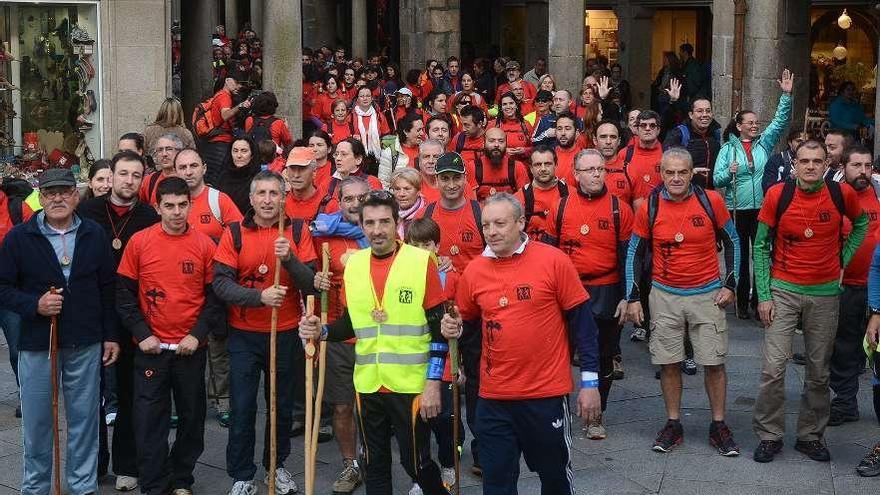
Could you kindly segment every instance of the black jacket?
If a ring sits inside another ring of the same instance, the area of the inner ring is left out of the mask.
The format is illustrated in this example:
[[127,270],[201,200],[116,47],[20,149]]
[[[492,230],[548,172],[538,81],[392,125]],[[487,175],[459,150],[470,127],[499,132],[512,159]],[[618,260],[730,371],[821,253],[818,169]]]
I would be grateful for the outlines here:
[[110,243],[114,237],[114,225],[122,243],[122,247],[118,250],[113,250],[114,266],[118,268],[124,249],[132,235],[159,222],[160,218],[155,209],[145,203],[137,202],[127,213],[122,216],[117,215],[115,210],[109,205],[109,193],[102,196],[83,201],[78,207],[78,212],[82,218],[87,218],[99,224],[104,231]]
[[720,140],[721,131],[720,126],[714,119],[706,132],[702,133],[694,128],[689,118],[683,123],[669,129],[663,142],[664,150],[683,145],[683,133],[681,127],[686,125],[689,132],[689,139],[685,147],[692,157],[694,167],[705,167],[709,169],[708,178],[699,177],[698,185],[708,189],[714,189],[712,182],[716,159],[721,145]]
[[0,306],[18,313],[22,319],[22,330],[18,348],[27,351],[46,351],[49,347],[49,333],[50,319],[37,313],[38,300],[50,287],[63,288],[64,303],[58,318],[59,346],[63,348],[81,347],[105,341],[118,341],[114,291],[115,287],[115,269],[109,239],[97,223],[84,218],[76,233],[76,239],[69,279],[65,280],[60,263],[50,242],[41,232],[38,221],[43,215],[34,215],[28,222],[17,225],[7,235],[0,249]]

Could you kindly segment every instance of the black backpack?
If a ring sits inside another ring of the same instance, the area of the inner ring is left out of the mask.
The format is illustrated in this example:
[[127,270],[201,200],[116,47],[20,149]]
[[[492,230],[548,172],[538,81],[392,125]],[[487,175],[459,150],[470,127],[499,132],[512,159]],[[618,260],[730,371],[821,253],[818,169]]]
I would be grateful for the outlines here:
[[[233,222],[228,225],[233,241],[233,245],[236,251],[240,253],[242,246],[242,241],[241,222]],[[297,246],[300,244],[304,223],[303,219],[294,218],[290,219],[292,226],[293,241]]]
[[254,117],[253,124],[248,134],[253,139],[255,143],[265,140],[272,140],[271,131],[271,126],[279,119],[273,116],[266,117]]
[[[790,205],[793,200],[796,186],[795,181],[791,179],[787,179],[783,183],[782,189],[778,203],[777,203],[774,226],[769,231],[769,235],[772,247],[778,227],[784,213]],[[841,223],[846,215],[845,203],[841,187],[839,183],[830,178],[825,178],[825,185],[828,189],[831,199],[841,216]]]
[[[543,212],[535,212],[535,200],[534,191],[531,183],[525,186],[522,190],[524,198],[524,215],[527,227],[533,216],[537,215],[543,218],[546,214]],[[560,195],[561,201],[565,201],[565,199],[569,194],[569,189],[563,180],[558,180],[556,187]]]
[[[559,247],[565,211],[568,199],[568,195],[566,195],[561,198],[557,213],[555,220],[555,225],[557,236],[555,239],[551,239],[549,243],[557,247]],[[620,233],[621,218],[619,202],[619,198],[615,195],[611,195],[611,205],[615,236],[615,239],[619,239]]]
[[[479,202],[475,200],[470,200],[469,202],[476,225],[483,244],[485,245],[485,238],[482,230],[481,211]],[[436,201],[428,204],[424,212],[423,218],[431,218],[435,209],[437,204]]]
[[507,180],[505,184],[504,182],[498,183],[483,183],[484,176],[483,163],[482,159],[477,159],[475,162],[475,176],[478,187],[496,187],[494,186],[502,187],[505,185],[509,186],[512,191],[516,191],[518,189],[516,179],[516,160],[509,156],[507,166]]
[[0,189],[7,195],[7,205],[9,216],[13,225],[17,225],[23,222],[23,205],[27,197],[33,192],[33,188],[27,181],[20,179],[7,178],[2,180],[0,184]]

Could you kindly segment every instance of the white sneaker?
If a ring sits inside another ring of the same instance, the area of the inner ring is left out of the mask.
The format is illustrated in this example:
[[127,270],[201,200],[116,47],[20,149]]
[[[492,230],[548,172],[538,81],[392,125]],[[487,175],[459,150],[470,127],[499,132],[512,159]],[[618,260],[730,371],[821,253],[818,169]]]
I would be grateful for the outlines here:
[[[275,472],[275,491],[277,495],[285,495],[298,492],[298,488],[289,471],[282,467],[283,468],[277,468]],[[268,487],[269,475],[267,472],[264,478],[264,482]]]
[[408,495],[423,495],[423,491],[417,483],[414,483],[412,487],[408,493]]
[[448,490],[453,488],[455,485],[455,468],[442,468],[441,473],[441,479],[444,485]]
[[114,426],[117,415],[117,412],[110,412],[105,415],[105,422],[106,426]]
[[116,476],[115,487],[116,491],[125,492],[132,491],[138,487],[138,480],[136,477],[124,476]]
[[631,330],[630,340],[634,342],[638,342],[645,341],[647,336],[645,328],[635,327]]
[[257,488],[253,480],[248,480],[246,481],[236,481],[233,485],[228,494],[229,495],[256,495],[258,492]]

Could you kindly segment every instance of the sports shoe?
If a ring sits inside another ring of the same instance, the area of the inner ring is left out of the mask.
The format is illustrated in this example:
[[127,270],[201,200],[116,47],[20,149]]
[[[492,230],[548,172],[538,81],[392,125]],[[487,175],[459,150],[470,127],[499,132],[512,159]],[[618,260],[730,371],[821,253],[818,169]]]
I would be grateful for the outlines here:
[[855,422],[859,420],[859,414],[857,413],[854,415],[846,414],[832,410],[828,421],[827,426],[838,426],[848,422]]
[[293,420],[291,424],[291,428],[290,435],[292,437],[298,437],[303,435],[305,430],[305,425],[303,421]]
[[409,489],[408,495],[423,495],[423,491],[417,483],[414,483],[410,490]]
[[697,373],[697,365],[694,359],[689,358],[684,360],[681,365],[682,370],[685,374],[693,376]]
[[441,469],[441,479],[446,489],[451,491],[455,485],[455,468],[447,468],[445,467]]
[[817,440],[809,441],[804,441],[798,440],[795,445],[795,449],[808,456],[812,460],[820,462],[826,462],[830,461],[830,454],[828,450],[822,442]]
[[[289,471],[282,467],[275,469],[275,493],[278,495],[285,495],[298,492],[298,488]],[[264,478],[264,482],[268,487],[269,477],[269,473],[266,473]]]
[[796,364],[797,365],[805,365],[806,363],[806,359],[804,354],[800,353],[794,353],[791,359],[792,363]]
[[248,480],[246,481],[236,481],[228,493],[228,495],[255,495],[259,492],[253,480]]
[[136,477],[124,476],[116,476],[115,487],[116,490],[122,492],[132,491],[138,487],[138,480]]
[[878,443],[866,455],[857,466],[856,471],[860,476],[867,477],[872,477],[880,475],[880,443]]
[[106,426],[114,426],[117,415],[117,412],[110,412],[105,415],[105,422]]
[[190,489],[178,488],[179,489],[175,489],[172,491],[172,495],[193,495],[193,493]]
[[638,327],[633,327],[630,337],[630,340],[634,342],[641,342],[646,340],[646,329]]
[[334,493],[352,493],[362,482],[360,471],[352,459],[345,459],[343,462],[343,469],[333,484],[333,489]]
[[318,443],[324,443],[328,442],[334,438],[334,434],[333,429],[331,425],[324,425],[319,427],[318,436]]
[[652,449],[657,452],[665,453],[670,452],[672,448],[683,443],[683,428],[680,421],[670,419],[659,433],[653,445]]
[[584,430],[586,434],[586,438],[592,440],[602,440],[607,438],[607,433],[601,418],[586,425]]
[[228,428],[231,423],[231,414],[227,411],[222,412],[217,412],[217,420],[221,427]]
[[625,378],[624,369],[622,363],[622,355],[616,355],[613,359],[613,370],[611,376],[612,380],[621,380]]
[[709,431],[709,441],[710,445],[716,448],[721,455],[730,457],[740,455],[740,448],[734,440],[731,431],[724,421],[711,421]]
[[753,456],[753,460],[760,463],[768,463],[773,461],[776,455],[782,451],[783,445],[783,441],[762,440],[754,452]]

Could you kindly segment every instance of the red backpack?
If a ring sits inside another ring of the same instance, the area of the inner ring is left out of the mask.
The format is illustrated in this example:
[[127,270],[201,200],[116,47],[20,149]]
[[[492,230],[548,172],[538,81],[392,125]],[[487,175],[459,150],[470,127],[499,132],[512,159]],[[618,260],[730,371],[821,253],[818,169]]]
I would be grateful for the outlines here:
[[194,109],[191,121],[192,127],[198,138],[210,138],[222,133],[221,125],[224,123],[221,121],[215,121],[213,110],[215,95],[199,103]]

